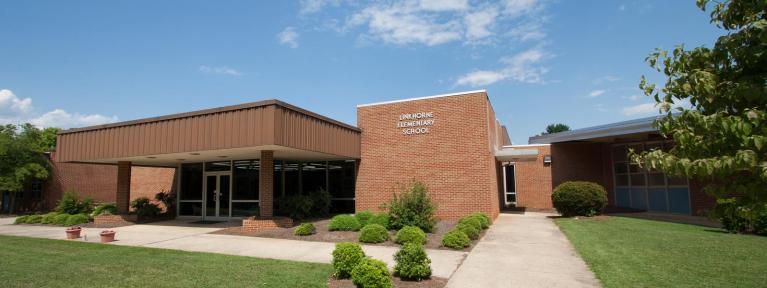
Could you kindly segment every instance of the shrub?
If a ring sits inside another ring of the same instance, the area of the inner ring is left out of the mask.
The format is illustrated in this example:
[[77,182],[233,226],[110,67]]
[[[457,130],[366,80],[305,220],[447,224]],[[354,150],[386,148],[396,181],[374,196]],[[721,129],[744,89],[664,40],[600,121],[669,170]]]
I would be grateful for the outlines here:
[[471,241],[467,235],[462,231],[454,229],[445,234],[442,239],[442,245],[449,248],[456,249],[462,249],[466,247],[470,246]]
[[374,215],[372,212],[368,211],[361,211],[363,212],[356,213],[355,216],[362,227],[368,224],[368,222]]
[[329,215],[331,203],[331,197],[330,193],[323,189],[310,193],[310,197],[311,202],[310,217],[321,217]]
[[162,202],[165,207],[166,211],[171,211],[171,206],[172,208],[175,201],[175,195],[174,195],[168,191],[161,191],[157,193],[156,193],[154,197],[154,200],[160,202],[161,204]]
[[471,226],[475,228],[477,229],[475,230],[481,231],[482,230],[482,226],[481,222],[478,218],[469,216],[466,216],[460,219],[459,218],[458,224],[462,224]]
[[479,238],[479,235],[481,230],[475,226],[465,223],[460,223],[454,227],[456,229],[465,233],[470,239],[475,240]]
[[294,235],[301,236],[306,236],[311,235],[316,233],[316,229],[314,225],[311,223],[303,223],[295,228],[294,231]]
[[352,270],[365,258],[365,254],[359,244],[347,242],[343,242],[335,244],[335,249],[332,253],[333,258],[332,261],[332,265],[335,271],[336,278],[342,279],[350,277]]
[[156,216],[160,214],[161,210],[157,204],[153,203],[146,197],[140,197],[133,200],[130,204],[131,208],[133,208],[138,216],[150,216],[148,217]]
[[555,188],[552,194],[552,199],[553,205],[559,213],[566,217],[579,216],[592,216],[597,214],[607,206],[607,195],[603,187],[596,183],[580,181],[569,181],[561,184]]
[[767,236],[767,204],[761,206],[761,208],[757,210],[755,214],[755,218],[753,222],[753,229],[755,234]]
[[424,279],[428,279],[431,275],[430,262],[431,262],[421,244],[417,243],[406,243],[394,256],[396,263],[394,270],[395,274],[401,278],[407,280],[414,280],[419,281]]
[[63,213],[54,217],[52,223],[58,225],[65,225],[70,215],[70,214]]
[[116,214],[117,209],[115,203],[103,203],[96,206],[91,214],[93,217],[105,214],[109,215],[110,214]]
[[414,226],[405,226],[396,233],[395,238],[395,242],[399,244],[414,243],[421,244],[425,244],[427,241],[427,237],[425,233],[419,228]]
[[473,213],[468,216],[471,217],[475,218],[480,221],[482,227],[480,228],[484,229],[488,229],[491,224],[492,224],[491,220],[486,214],[480,212],[474,213]]
[[45,224],[50,224],[54,223],[54,218],[60,213],[55,212],[51,212],[44,215],[43,215],[42,219],[40,223]]
[[17,217],[14,221],[14,224],[22,224],[26,223],[26,222],[29,217],[29,215],[23,215],[25,216],[21,216]]
[[278,209],[280,214],[288,216],[294,219],[304,219],[308,218],[311,214],[312,210],[312,202],[311,198],[307,195],[290,195],[282,198],[278,200]]
[[381,261],[370,258],[364,258],[351,272],[352,281],[357,287],[366,288],[390,288],[393,286],[391,276],[385,263]]
[[718,199],[713,213],[715,218],[719,219],[724,229],[731,233],[747,232],[748,227],[748,220],[746,216],[747,210],[738,203],[737,199],[733,198],[729,198],[727,199]]
[[89,222],[89,218],[87,214],[75,214],[73,215],[68,215],[68,217],[65,223],[63,224],[66,226],[71,226],[88,223]]
[[365,243],[379,243],[384,242],[389,239],[389,235],[387,229],[381,225],[375,224],[369,224],[360,229],[359,241]]
[[86,213],[90,213],[92,208],[93,202],[92,198],[86,197],[81,200],[78,193],[74,191],[69,191],[64,193],[64,194],[54,210],[60,213],[73,214]]
[[43,216],[43,215],[36,214],[34,215],[28,215],[30,216],[26,219],[25,223],[30,224],[34,224],[41,223]]
[[345,214],[334,216],[331,220],[329,224],[329,231],[358,231],[361,225],[355,217],[351,215]]
[[390,203],[386,205],[389,210],[389,219],[390,223],[389,228],[398,230],[405,226],[416,226],[427,232],[432,232],[435,226],[437,221],[434,215],[436,210],[436,206],[428,196],[428,192],[425,185],[417,181],[413,181],[409,187],[403,186],[399,195],[394,195]]
[[374,214],[368,221],[367,224],[376,224],[381,225],[387,228],[387,229],[390,228],[389,222],[389,218],[388,214],[384,213],[376,213],[378,214]]

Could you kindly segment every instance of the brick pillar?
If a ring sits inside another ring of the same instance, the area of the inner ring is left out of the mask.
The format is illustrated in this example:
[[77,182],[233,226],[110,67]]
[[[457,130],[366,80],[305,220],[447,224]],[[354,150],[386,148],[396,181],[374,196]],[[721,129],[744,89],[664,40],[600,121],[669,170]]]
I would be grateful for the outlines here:
[[131,162],[127,161],[120,161],[118,162],[116,198],[117,214],[127,214],[129,211],[130,193],[131,171]]
[[259,188],[260,210],[260,217],[273,217],[273,202],[274,198],[273,194],[274,166],[273,151],[267,150],[261,151],[260,164]]

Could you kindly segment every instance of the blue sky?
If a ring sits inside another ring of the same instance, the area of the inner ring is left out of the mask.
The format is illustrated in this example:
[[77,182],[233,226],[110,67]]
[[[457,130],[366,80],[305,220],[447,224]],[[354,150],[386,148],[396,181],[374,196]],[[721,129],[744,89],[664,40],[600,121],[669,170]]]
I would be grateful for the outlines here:
[[514,0],[490,2],[459,0],[413,0],[374,2],[335,0],[298,1],[2,1],[0,9],[0,123],[30,122],[42,126],[77,127],[276,98],[350,124],[356,124],[356,105],[367,103],[487,88],[498,118],[508,127],[514,144],[526,144],[528,137],[541,132],[548,123],[561,122],[577,128],[654,115],[658,112],[637,87],[641,74],[656,82],[664,79],[644,63],[644,58],[657,47],[669,49],[682,42],[688,47],[711,44],[722,32],[708,22],[708,13],[698,10],[692,1],[616,1]]

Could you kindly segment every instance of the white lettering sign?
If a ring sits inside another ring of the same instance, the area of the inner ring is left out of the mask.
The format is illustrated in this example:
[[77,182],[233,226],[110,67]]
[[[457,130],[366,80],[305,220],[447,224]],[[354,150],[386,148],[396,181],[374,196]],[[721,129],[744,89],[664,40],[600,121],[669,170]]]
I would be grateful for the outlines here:
[[402,129],[402,135],[410,135],[425,134],[429,133],[429,126],[433,126],[435,122],[433,112],[419,112],[417,113],[401,114],[396,125],[397,129]]

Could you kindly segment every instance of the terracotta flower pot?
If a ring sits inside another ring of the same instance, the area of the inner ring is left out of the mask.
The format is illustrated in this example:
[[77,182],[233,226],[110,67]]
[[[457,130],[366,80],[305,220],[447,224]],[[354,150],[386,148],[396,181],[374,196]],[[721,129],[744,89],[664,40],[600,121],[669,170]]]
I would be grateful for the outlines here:
[[112,230],[105,230],[100,233],[100,237],[101,243],[104,243],[113,242],[115,237],[116,232]]
[[67,239],[75,239],[80,238],[80,233],[81,235],[82,228],[78,226],[74,226],[72,227],[68,227],[66,231]]

